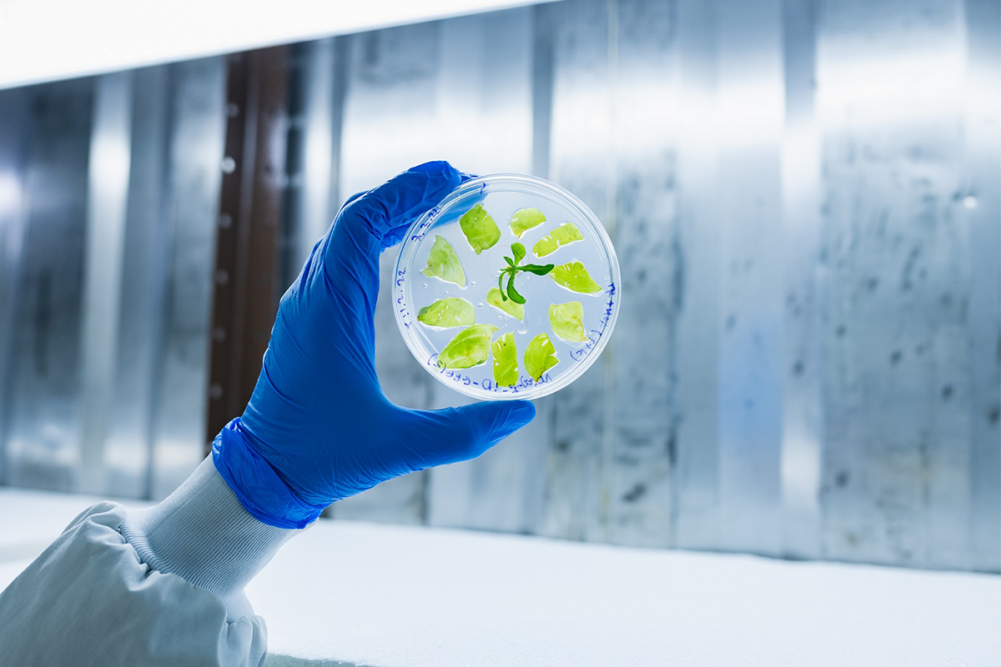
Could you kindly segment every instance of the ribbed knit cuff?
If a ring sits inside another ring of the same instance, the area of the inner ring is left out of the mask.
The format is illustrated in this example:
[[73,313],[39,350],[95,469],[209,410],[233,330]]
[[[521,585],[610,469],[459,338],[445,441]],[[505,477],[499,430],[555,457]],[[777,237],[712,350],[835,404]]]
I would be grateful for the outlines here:
[[176,574],[192,584],[225,597],[241,590],[270,560],[284,542],[301,531],[274,527],[261,522],[249,514],[215,468],[209,456],[184,483],[162,502],[148,509],[128,509],[122,522],[121,533],[135,549],[143,563],[160,572]]

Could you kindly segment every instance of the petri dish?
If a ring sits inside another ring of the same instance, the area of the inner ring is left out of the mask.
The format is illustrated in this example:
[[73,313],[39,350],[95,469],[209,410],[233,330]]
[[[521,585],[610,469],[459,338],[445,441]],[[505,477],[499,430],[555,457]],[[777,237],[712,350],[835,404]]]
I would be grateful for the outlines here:
[[[398,328],[417,361],[439,381],[458,392],[483,400],[534,399],[556,392],[581,376],[601,354],[613,331],[620,306],[620,271],[612,243],[596,215],[570,192],[543,179],[519,174],[495,174],[467,181],[419,218],[406,233],[396,265],[393,297]],[[515,243],[522,246],[525,255],[520,258]],[[508,289],[513,274],[514,294]]]

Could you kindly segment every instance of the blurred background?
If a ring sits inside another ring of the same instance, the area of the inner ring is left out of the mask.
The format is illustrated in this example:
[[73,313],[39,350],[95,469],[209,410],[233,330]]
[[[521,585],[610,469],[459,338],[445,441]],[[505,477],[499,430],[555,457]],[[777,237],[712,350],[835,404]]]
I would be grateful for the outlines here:
[[[147,499],[163,498],[195,468],[219,427],[240,413],[256,378],[278,299],[345,199],[420,161],[443,158],[473,173],[520,172],[545,177],[573,191],[599,215],[615,244],[622,269],[623,308],[614,335],[600,360],[574,385],[537,403],[536,422],[478,460],[400,478],[328,509],[330,517],[523,533],[605,543],[994,572],[1001,566],[1001,0],[566,0],[551,3],[442,1],[420,9],[387,2],[310,17],[294,28],[257,13],[253,25],[189,21],[181,39],[162,27],[172,51],[156,52],[150,39],[113,42],[130,24],[79,25],[108,1],[37,18],[25,0],[1,2],[0,91],[0,485]],[[376,324],[378,373],[390,399],[420,409],[465,401],[432,378],[410,355],[382,298]],[[38,40],[17,18],[54,26],[54,39]],[[291,15],[309,3],[293,0],[282,5]],[[387,289],[393,250],[383,257]]]

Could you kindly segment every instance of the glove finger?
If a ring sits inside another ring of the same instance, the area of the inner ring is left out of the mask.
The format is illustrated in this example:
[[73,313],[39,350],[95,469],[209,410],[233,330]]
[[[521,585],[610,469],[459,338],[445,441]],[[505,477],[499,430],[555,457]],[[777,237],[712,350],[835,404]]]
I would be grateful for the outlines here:
[[411,448],[418,460],[414,461],[413,469],[418,469],[466,460],[477,457],[514,432],[532,421],[535,415],[535,406],[527,401],[497,401],[477,403],[462,407],[431,411],[411,411]]
[[358,257],[358,251],[367,251],[369,255],[381,249],[384,237],[393,230],[402,226],[408,226],[422,213],[431,208],[460,183],[460,173],[445,161],[426,163],[410,169],[378,187],[361,195],[344,206],[339,214],[328,250],[328,257],[332,254],[339,262],[350,261]]
[[427,163],[410,169],[371,191],[366,192],[343,207],[324,242],[322,261],[327,283],[352,310],[365,314],[373,314],[378,291],[379,256],[386,235],[396,228],[408,225],[423,212],[434,206],[460,182],[459,172],[445,161]]

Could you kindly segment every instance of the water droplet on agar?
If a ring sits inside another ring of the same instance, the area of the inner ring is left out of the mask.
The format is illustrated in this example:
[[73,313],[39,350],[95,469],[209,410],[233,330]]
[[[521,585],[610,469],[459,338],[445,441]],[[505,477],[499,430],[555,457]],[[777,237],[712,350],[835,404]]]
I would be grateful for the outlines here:
[[427,288],[428,287],[428,283],[425,282],[423,285],[424,288]]
[[517,329],[518,333],[522,334],[526,334],[528,331],[528,327],[523,325]]

